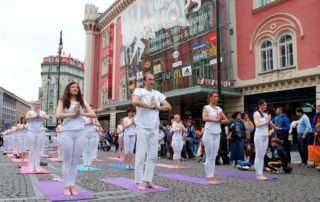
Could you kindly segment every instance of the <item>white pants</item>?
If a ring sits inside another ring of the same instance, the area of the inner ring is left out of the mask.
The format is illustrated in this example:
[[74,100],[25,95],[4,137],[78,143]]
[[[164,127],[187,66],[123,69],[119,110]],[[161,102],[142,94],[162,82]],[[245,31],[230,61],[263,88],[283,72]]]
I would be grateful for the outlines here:
[[85,136],[84,135],[85,144],[83,154],[83,164],[86,166],[91,166],[93,158],[94,158],[95,152],[98,146],[97,142],[98,138],[99,138],[97,133],[95,129],[93,130],[87,130]]
[[[158,151],[158,135],[159,129],[157,128],[152,129],[146,128],[138,128],[137,131],[136,157],[135,160],[135,182],[138,183],[142,183],[143,181],[148,182],[152,182],[153,177],[154,175],[154,171],[158,155],[157,153]],[[145,160],[147,157],[146,166],[144,166]]]
[[58,149],[57,153],[58,151],[58,159],[63,159],[63,153],[62,146],[62,142],[61,138],[62,140],[60,133],[57,138],[57,143]]
[[209,131],[205,131],[203,136],[202,141],[204,145],[205,149],[205,153],[206,157],[205,164],[204,163],[205,173],[207,178],[210,178],[215,176],[215,162],[217,154],[219,149],[220,143],[220,133],[217,134],[208,132]]
[[179,133],[178,135],[174,134],[172,138],[172,142],[173,154],[174,152],[173,156],[173,160],[180,160],[181,158],[181,154],[183,147],[183,139],[181,135]]
[[133,154],[136,141],[136,135],[124,135],[124,150],[125,154]]
[[67,130],[60,133],[61,139],[61,145],[63,153],[63,163],[62,170],[65,186],[74,186],[77,174],[77,166],[80,160],[81,155],[85,144],[85,139],[83,135],[83,130]]
[[256,135],[254,136],[255,154],[255,158],[254,165],[256,172],[257,175],[262,175],[263,173],[264,163],[264,159],[268,146],[269,141],[269,137],[267,136],[262,136]]
[[44,142],[44,133],[40,131],[38,132],[33,131],[29,131],[27,136],[28,142],[29,153],[28,162],[28,167],[32,169],[40,169],[40,160],[41,150],[43,146]]

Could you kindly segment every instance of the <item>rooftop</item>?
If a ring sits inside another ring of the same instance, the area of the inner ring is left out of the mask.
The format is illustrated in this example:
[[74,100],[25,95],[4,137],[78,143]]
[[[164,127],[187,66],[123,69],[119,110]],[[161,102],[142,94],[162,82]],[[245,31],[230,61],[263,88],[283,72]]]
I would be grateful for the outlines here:
[[[70,54],[68,56],[64,54],[62,54],[61,60],[61,64],[68,65],[76,67],[80,69],[84,69],[84,63],[79,60],[75,58],[72,58]],[[44,57],[42,62],[41,65],[54,65],[58,64],[59,61],[58,56],[47,56],[49,57]]]

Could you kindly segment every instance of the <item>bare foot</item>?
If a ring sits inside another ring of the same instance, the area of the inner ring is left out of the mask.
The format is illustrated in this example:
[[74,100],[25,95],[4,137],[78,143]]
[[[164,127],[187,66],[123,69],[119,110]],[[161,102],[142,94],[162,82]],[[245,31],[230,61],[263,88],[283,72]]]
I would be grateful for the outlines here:
[[215,185],[215,184],[219,184],[222,182],[217,179],[213,177],[212,178],[208,178],[208,184]]
[[154,189],[159,189],[160,187],[159,186],[154,184],[151,182],[147,182],[146,184],[147,188]]
[[69,196],[73,195],[72,194],[69,187],[65,187],[67,188],[64,188],[64,195]]
[[75,196],[80,194],[78,193],[80,192],[77,192],[74,186],[71,186],[70,188],[71,194]]
[[268,177],[267,177],[263,175],[258,175],[257,174],[256,179],[260,181],[267,180],[268,180]]
[[139,187],[137,187],[139,191],[145,191],[146,189],[146,187],[144,183],[138,183],[137,186]]

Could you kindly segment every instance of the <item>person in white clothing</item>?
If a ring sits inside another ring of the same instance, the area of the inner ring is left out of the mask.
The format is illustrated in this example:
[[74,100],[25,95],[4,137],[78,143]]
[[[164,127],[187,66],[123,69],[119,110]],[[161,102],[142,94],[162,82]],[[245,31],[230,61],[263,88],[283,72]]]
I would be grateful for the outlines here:
[[75,182],[77,174],[77,168],[83,149],[85,142],[85,121],[83,117],[93,118],[97,117],[95,113],[91,108],[88,103],[83,100],[79,85],[79,84],[75,82],[71,82],[65,87],[64,94],[61,100],[59,100],[56,112],[56,117],[59,119],[63,119],[63,123],[61,132],[60,136],[62,145],[63,155],[63,164],[62,169],[63,177],[65,185],[64,190],[64,194],[68,196],[73,195],[79,195],[75,188]]
[[181,119],[180,115],[176,114],[174,115],[174,119],[172,123],[171,132],[173,133],[172,140],[172,146],[174,154],[173,155],[173,160],[177,161],[176,162],[176,167],[179,168],[181,167],[181,153],[183,148],[184,140],[184,136],[186,132],[186,130],[181,120]]
[[133,168],[132,164],[135,144],[136,142],[136,126],[134,121],[135,111],[133,108],[128,108],[127,111],[128,116],[123,119],[124,135],[124,147],[125,159],[124,161],[127,165],[127,169],[131,169]]
[[95,157],[95,152],[98,146],[97,143],[99,136],[98,132],[99,128],[98,127],[100,126],[99,121],[95,118],[96,119],[84,117],[85,119],[85,144],[83,154],[83,163],[85,167],[89,170],[90,170],[92,163],[92,162]]
[[34,171],[38,171],[40,168],[40,160],[41,150],[43,146],[44,142],[45,130],[47,129],[44,127],[44,123],[48,118],[48,117],[45,112],[41,111],[40,107],[40,103],[41,102],[37,101],[33,103],[33,109],[27,112],[25,119],[27,120],[28,124],[28,135],[27,140],[28,138],[29,156],[29,162],[28,166]]
[[123,119],[121,119],[119,124],[117,126],[116,133],[118,137],[118,147],[119,159],[123,160],[124,158],[124,147],[123,138],[124,134]]
[[254,165],[256,172],[256,176],[257,180],[267,180],[268,178],[263,174],[264,164],[264,158],[267,151],[268,146],[269,142],[269,127],[270,125],[276,129],[278,130],[280,129],[276,127],[272,124],[271,119],[271,117],[266,113],[267,109],[267,102],[263,100],[258,101],[257,110],[253,115],[254,121],[256,128],[254,136],[255,154],[255,158]]
[[219,148],[220,144],[221,124],[226,124],[230,122],[225,115],[222,109],[218,106],[217,106],[219,98],[218,94],[214,92],[209,94],[209,104],[204,107],[202,115],[202,118],[205,123],[204,130],[204,134],[202,138],[203,143],[205,148],[206,157],[204,166],[207,179],[209,184],[215,184],[220,182],[215,178],[215,162],[216,158]]
[[[168,111],[172,108],[170,104],[166,101],[166,97],[158,91],[153,89],[154,85],[154,76],[150,73],[145,73],[143,77],[144,88],[136,88],[132,96],[132,101],[136,108],[135,125],[136,123],[137,131],[136,158],[135,159],[135,181],[137,185],[139,190],[144,190],[147,188],[157,189],[159,187],[152,183],[157,156],[158,146],[158,135],[160,122],[159,117],[159,111]],[[147,155],[147,160],[144,170],[145,158]]]

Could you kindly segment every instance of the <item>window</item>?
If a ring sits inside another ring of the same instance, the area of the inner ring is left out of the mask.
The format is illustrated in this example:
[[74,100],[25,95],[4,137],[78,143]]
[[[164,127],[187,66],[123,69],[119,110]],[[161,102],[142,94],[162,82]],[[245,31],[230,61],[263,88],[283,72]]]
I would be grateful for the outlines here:
[[102,62],[101,70],[101,74],[103,75],[108,74],[109,59],[108,58],[104,58]]
[[110,37],[110,33],[109,32],[105,32],[102,39],[103,47],[104,48],[105,48],[109,47],[110,43],[109,45]]
[[102,105],[105,105],[107,103],[108,99],[108,89],[106,88],[105,87],[102,91]]
[[277,0],[254,0],[254,9],[256,9],[262,7],[263,7],[274,2],[279,1]]
[[293,37],[289,34],[285,34],[281,36],[280,35],[279,44],[279,50],[280,68],[289,67],[294,66],[294,54],[293,41]]
[[274,61],[273,59],[274,55],[272,41],[270,40],[266,40],[262,42],[260,49],[260,54],[261,68],[262,72],[270,71],[273,70],[274,66]]

